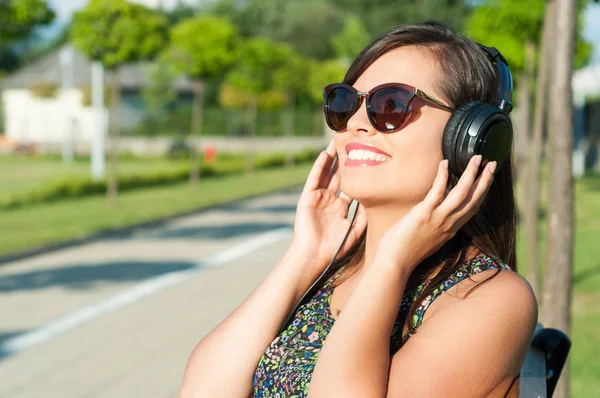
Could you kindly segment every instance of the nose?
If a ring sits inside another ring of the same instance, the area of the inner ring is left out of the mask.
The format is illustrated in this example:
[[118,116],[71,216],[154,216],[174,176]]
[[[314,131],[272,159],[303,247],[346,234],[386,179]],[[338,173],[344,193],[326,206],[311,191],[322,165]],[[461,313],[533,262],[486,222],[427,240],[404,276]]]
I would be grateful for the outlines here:
[[359,109],[356,111],[348,121],[347,126],[347,131],[356,134],[362,133],[375,134],[377,131],[371,124],[368,117],[367,111],[367,107],[366,94],[361,93],[359,101],[360,101]]

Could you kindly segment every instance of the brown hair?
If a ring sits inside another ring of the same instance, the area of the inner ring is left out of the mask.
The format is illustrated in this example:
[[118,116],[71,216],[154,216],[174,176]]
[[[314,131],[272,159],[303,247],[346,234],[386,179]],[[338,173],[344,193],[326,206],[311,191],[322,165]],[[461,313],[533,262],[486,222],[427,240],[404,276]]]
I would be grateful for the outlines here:
[[[470,100],[476,100],[495,104],[497,85],[495,69],[485,54],[474,41],[435,21],[428,21],[421,23],[396,27],[376,39],[359,54],[347,72],[343,82],[352,85],[373,62],[385,53],[396,48],[409,45],[417,45],[435,61],[443,77],[437,80],[437,91],[454,107],[458,107]],[[419,295],[409,309],[402,328],[401,345],[416,331],[411,322],[420,303],[445,279],[467,260],[467,250],[472,247],[507,264],[512,270],[516,271],[516,244],[515,239],[517,222],[513,186],[513,158],[512,152],[502,168],[497,171],[492,184],[479,210],[442,248],[419,264],[409,279],[406,291],[426,281],[431,282]],[[355,244],[331,266],[342,273],[331,286],[336,286],[346,279],[352,271],[356,271],[364,260],[366,237],[366,229]],[[458,181],[459,177],[451,172],[445,193],[450,191]],[[497,272],[483,282],[495,277],[501,269]],[[477,284],[467,295],[481,285]]]

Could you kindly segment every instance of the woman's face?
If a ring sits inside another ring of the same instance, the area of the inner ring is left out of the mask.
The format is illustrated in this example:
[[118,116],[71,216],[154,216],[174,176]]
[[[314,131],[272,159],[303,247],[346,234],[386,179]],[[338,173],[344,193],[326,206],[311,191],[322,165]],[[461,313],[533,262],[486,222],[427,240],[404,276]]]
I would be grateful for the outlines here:
[[[414,115],[406,120],[403,126],[393,132],[383,133],[375,129],[369,122],[364,99],[360,108],[348,122],[347,129],[335,133],[334,140],[339,159],[341,178],[341,190],[367,207],[398,204],[404,206],[418,203],[425,197],[431,186],[436,175],[439,162],[443,159],[442,146],[442,133],[451,113],[416,98],[413,101]],[[420,89],[430,96],[450,105],[435,88],[438,80],[442,78],[434,60],[425,51],[413,46],[406,46],[388,52],[376,60],[358,79],[353,85],[358,91],[365,92],[380,84],[391,82],[404,83]],[[349,157],[345,146],[350,143],[360,143],[374,146],[390,155],[387,161],[376,165],[352,167],[344,164]]]

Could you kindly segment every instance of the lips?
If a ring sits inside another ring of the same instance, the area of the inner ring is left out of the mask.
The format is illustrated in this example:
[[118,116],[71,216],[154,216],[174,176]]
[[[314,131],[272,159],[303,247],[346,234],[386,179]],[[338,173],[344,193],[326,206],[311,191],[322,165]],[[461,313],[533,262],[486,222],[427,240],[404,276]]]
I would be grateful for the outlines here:
[[391,157],[391,155],[384,151],[374,146],[366,144],[358,143],[350,143],[345,146],[345,149],[347,154],[352,150],[367,150],[376,153],[384,155],[388,157]]

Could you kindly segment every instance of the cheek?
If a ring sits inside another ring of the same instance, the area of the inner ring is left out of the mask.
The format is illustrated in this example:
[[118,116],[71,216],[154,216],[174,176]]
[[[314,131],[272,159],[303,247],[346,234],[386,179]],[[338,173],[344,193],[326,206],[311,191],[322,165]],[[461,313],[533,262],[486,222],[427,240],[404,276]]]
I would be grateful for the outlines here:
[[430,190],[437,175],[438,163],[441,159],[438,160],[434,157],[430,156],[426,156],[426,158],[421,157],[416,159],[408,165],[405,166],[406,171],[402,173],[403,178],[397,181],[396,187],[400,194],[417,201],[422,200]]
[[443,159],[442,148],[442,131],[429,129],[431,130],[426,130],[414,131],[398,140],[395,144],[397,156],[395,160],[395,167],[398,172],[398,177],[396,180],[396,190],[416,200],[421,200],[427,193],[430,189],[437,174],[439,162]]
[[337,154],[340,156],[345,153],[345,144],[346,146],[348,140],[343,138],[340,133],[338,133],[333,135],[334,145]]

